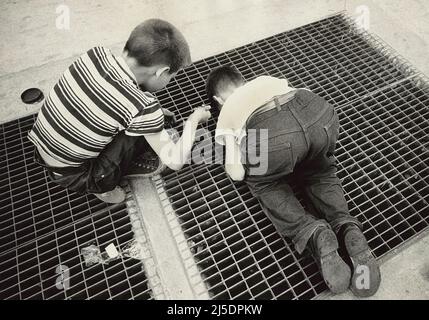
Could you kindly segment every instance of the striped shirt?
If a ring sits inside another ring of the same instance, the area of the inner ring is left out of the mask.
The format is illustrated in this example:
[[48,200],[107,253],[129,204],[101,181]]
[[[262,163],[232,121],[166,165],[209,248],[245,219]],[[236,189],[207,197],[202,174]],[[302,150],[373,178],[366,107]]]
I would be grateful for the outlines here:
[[85,160],[96,158],[117,133],[124,130],[127,135],[137,136],[160,132],[164,126],[164,115],[156,97],[148,92],[143,92],[139,87],[130,69],[122,58],[114,56],[109,49],[101,47],[95,47],[83,55],[67,69],[50,92],[39,112],[37,119],[28,137],[32,143],[53,159],[67,166],[80,166]]

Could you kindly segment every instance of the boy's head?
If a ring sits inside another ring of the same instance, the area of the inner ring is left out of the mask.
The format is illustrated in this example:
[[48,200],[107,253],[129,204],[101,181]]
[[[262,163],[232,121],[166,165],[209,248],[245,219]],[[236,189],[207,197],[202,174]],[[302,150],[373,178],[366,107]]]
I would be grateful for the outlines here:
[[164,88],[180,69],[190,64],[191,62],[190,52],[188,44],[181,32],[171,24],[165,21],[158,19],[149,19],[137,26],[132,32],[124,48],[124,56],[128,65],[136,77],[138,82],[148,91],[155,91]]
[[221,109],[226,100],[236,89],[244,84],[244,80],[242,76],[239,71],[235,68],[231,66],[221,66],[211,71],[207,79],[206,86],[206,92],[212,107],[217,107]]

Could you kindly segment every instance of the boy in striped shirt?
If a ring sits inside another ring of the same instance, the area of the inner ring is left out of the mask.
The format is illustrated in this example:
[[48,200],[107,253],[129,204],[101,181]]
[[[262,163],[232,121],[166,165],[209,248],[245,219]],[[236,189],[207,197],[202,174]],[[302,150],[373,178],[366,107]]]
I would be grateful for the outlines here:
[[174,170],[178,170],[183,166],[195,140],[195,134],[198,123],[207,120],[210,116],[209,107],[197,108],[186,121],[182,137],[174,142],[164,128],[164,112],[155,96],[150,93],[164,88],[180,69],[191,63],[189,48],[184,36],[170,23],[157,19],[150,19],[137,26],[132,32],[125,46],[122,56],[114,56],[110,50],[103,47],[94,47],[84,54],[67,69],[50,92],[39,112],[37,119],[28,137],[36,147],[34,160],[47,169],[50,178],[61,186],[80,193],[92,193],[105,202],[118,203],[125,199],[125,192],[118,185],[120,180],[127,172],[134,157],[145,150],[152,149],[164,164]]

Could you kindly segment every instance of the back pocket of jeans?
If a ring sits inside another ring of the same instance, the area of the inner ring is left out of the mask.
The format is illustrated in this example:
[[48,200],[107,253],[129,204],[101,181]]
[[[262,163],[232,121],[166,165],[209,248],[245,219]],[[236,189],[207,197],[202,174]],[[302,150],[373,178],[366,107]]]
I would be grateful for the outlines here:
[[248,166],[248,169],[252,168],[251,175],[268,175],[280,173],[287,174],[293,172],[294,165],[292,147],[291,143],[288,141],[280,141],[278,137],[267,140],[262,141],[257,145],[252,154],[252,150],[248,156],[253,157],[258,160],[257,164],[251,159],[249,160],[253,163]]
[[289,174],[293,172],[295,164],[293,154],[293,150],[292,143],[288,141],[283,140],[279,137],[273,141],[273,146],[269,147],[268,159],[269,167],[271,173]]

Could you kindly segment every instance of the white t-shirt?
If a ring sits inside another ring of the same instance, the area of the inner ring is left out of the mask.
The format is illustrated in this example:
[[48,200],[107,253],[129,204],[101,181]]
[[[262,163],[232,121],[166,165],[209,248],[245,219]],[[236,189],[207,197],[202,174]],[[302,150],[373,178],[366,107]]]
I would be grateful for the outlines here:
[[276,96],[285,94],[295,89],[288,86],[288,81],[285,79],[280,79],[269,76],[260,76],[238,88],[231,94],[225,102],[218,118],[215,134],[215,141],[221,145],[225,145],[225,135],[233,135],[237,144],[240,144],[242,138],[246,136],[245,126],[246,122],[253,112]]

